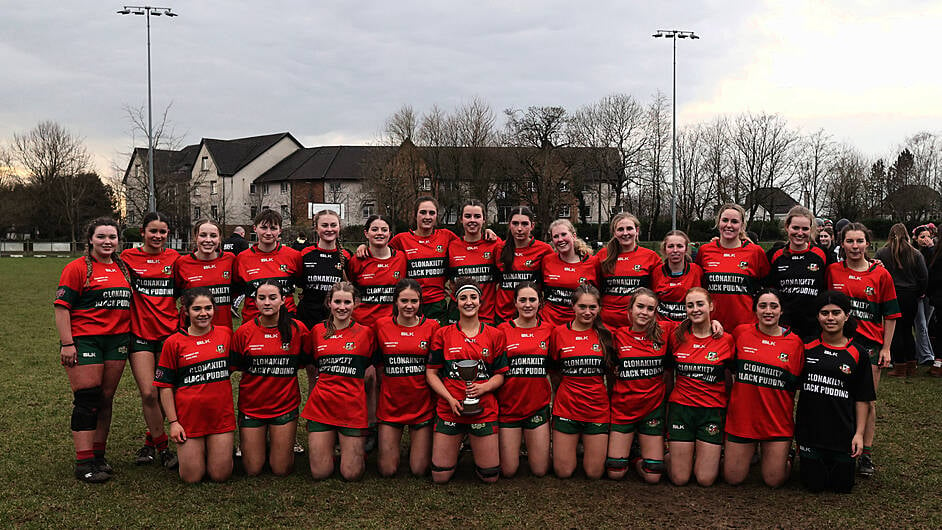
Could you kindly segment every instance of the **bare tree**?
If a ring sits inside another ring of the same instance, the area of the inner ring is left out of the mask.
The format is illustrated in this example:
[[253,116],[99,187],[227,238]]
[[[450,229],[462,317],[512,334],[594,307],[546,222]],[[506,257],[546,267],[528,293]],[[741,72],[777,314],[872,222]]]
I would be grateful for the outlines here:
[[[834,219],[844,218],[853,220],[861,218],[868,211],[868,204],[874,200],[869,194],[868,177],[869,168],[867,162],[861,153],[849,145],[845,145],[838,148],[825,191],[825,202],[827,210]],[[882,166],[882,160],[878,163]]]
[[648,240],[652,236],[654,225],[660,218],[667,180],[671,170],[670,146],[671,142],[671,110],[668,98],[662,92],[657,92],[645,110],[645,133],[647,139],[642,152],[641,167],[638,183],[638,201],[635,212],[642,221],[646,221]]
[[924,131],[907,138],[902,149],[908,150],[913,156],[913,183],[939,188],[942,175],[942,143],[937,135]]
[[[779,187],[785,189],[793,184],[793,174],[790,170],[791,152],[798,139],[798,134],[788,127],[787,122],[779,115],[745,113],[737,117],[731,135],[732,145],[738,159],[742,164],[742,176],[745,189],[750,193],[759,188]],[[749,219],[753,218],[760,204],[758,200],[752,200],[748,211]]]
[[390,117],[387,120],[384,126],[384,132],[383,145],[399,145],[406,140],[411,140],[416,136],[416,132],[418,128],[418,119],[412,105],[405,104]]
[[677,202],[679,223],[689,233],[692,221],[704,218],[708,207],[715,199],[718,180],[713,172],[716,154],[709,142],[711,125],[696,125],[679,131],[677,138],[678,190]]
[[82,138],[53,121],[43,121],[27,132],[22,134],[13,133],[13,156],[28,174],[28,178],[42,195],[43,199],[37,206],[48,210],[48,217],[61,219],[69,225],[72,241],[76,241],[79,225],[85,220],[85,214],[78,206],[85,201],[90,191],[100,189],[90,185],[91,181],[86,176],[90,166],[90,159]]
[[818,131],[803,137],[797,143],[795,155],[795,167],[801,189],[801,202],[817,215],[823,206],[829,178],[832,174],[832,167],[838,154],[838,146],[831,136],[825,133],[823,129],[819,129]]

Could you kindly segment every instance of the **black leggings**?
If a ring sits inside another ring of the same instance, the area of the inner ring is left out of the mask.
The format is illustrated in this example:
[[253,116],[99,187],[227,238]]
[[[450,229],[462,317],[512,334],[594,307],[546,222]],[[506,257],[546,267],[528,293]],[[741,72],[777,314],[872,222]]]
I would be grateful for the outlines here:
[[808,447],[800,447],[800,457],[799,461],[800,479],[803,486],[811,492],[832,491],[839,493],[850,493],[855,482],[856,461],[849,454]]
[[897,321],[891,347],[891,355],[893,363],[903,363],[916,360],[916,347],[914,337],[914,325],[919,297],[915,291],[897,290],[897,296],[902,316]]

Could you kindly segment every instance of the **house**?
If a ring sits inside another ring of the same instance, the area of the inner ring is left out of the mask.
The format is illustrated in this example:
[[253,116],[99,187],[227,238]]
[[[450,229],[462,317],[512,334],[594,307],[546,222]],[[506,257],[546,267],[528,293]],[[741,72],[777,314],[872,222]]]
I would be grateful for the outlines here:
[[902,221],[921,221],[942,216],[942,195],[937,190],[925,185],[904,185],[886,195],[881,204],[882,214],[884,218]]
[[[157,209],[169,217],[172,232],[176,238],[185,237],[191,223],[190,208],[190,181],[191,171],[199,145],[191,145],[178,150],[154,149],[155,192]],[[148,165],[147,148],[135,148],[132,153],[122,179],[124,188],[123,203],[120,208],[128,225],[133,226],[139,223],[149,209],[147,169]]]
[[777,221],[784,220],[791,208],[798,205],[798,202],[780,188],[776,187],[762,187],[755,189],[747,195],[746,200],[745,208],[747,212],[751,212],[750,220],[775,220]]

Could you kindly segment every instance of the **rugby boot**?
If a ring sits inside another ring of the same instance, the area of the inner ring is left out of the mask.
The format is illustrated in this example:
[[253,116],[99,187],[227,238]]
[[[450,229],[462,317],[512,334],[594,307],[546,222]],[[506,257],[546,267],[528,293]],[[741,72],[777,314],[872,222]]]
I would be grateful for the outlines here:
[[112,476],[98,469],[93,462],[87,462],[85,463],[77,464],[75,468],[75,479],[88,483],[103,483],[109,480]]

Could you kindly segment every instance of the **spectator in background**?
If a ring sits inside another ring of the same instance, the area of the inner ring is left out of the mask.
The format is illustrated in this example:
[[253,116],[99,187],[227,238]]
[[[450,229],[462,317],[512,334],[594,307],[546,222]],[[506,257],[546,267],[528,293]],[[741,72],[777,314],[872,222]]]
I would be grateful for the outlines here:
[[248,249],[249,245],[245,238],[245,228],[238,226],[233,230],[233,234],[223,243],[223,251],[237,255],[243,251]]
[[836,258],[835,247],[836,247],[836,243],[834,235],[833,228],[826,225],[825,227],[821,228],[818,234],[817,241],[817,245],[823,250],[828,259],[828,264],[833,263]]
[[[934,307],[929,296],[925,296],[918,301],[915,324],[916,362],[921,365],[932,364],[935,357],[932,345],[928,331],[929,323],[932,319],[934,311]],[[927,265],[931,262],[935,251],[935,226],[932,222],[915,228],[912,233],[915,246],[921,253]]]
[[294,249],[300,252],[306,248],[308,244],[306,236],[303,231],[299,232],[294,242],[292,242],[290,246]]
[[913,329],[918,304],[925,294],[929,275],[923,255],[912,246],[907,229],[901,222],[891,226],[887,242],[876,254],[876,258],[880,260],[892,276],[902,316],[897,323],[897,327],[893,337],[891,352],[893,363],[893,370],[890,375],[896,377],[913,375],[916,369],[915,348]]

